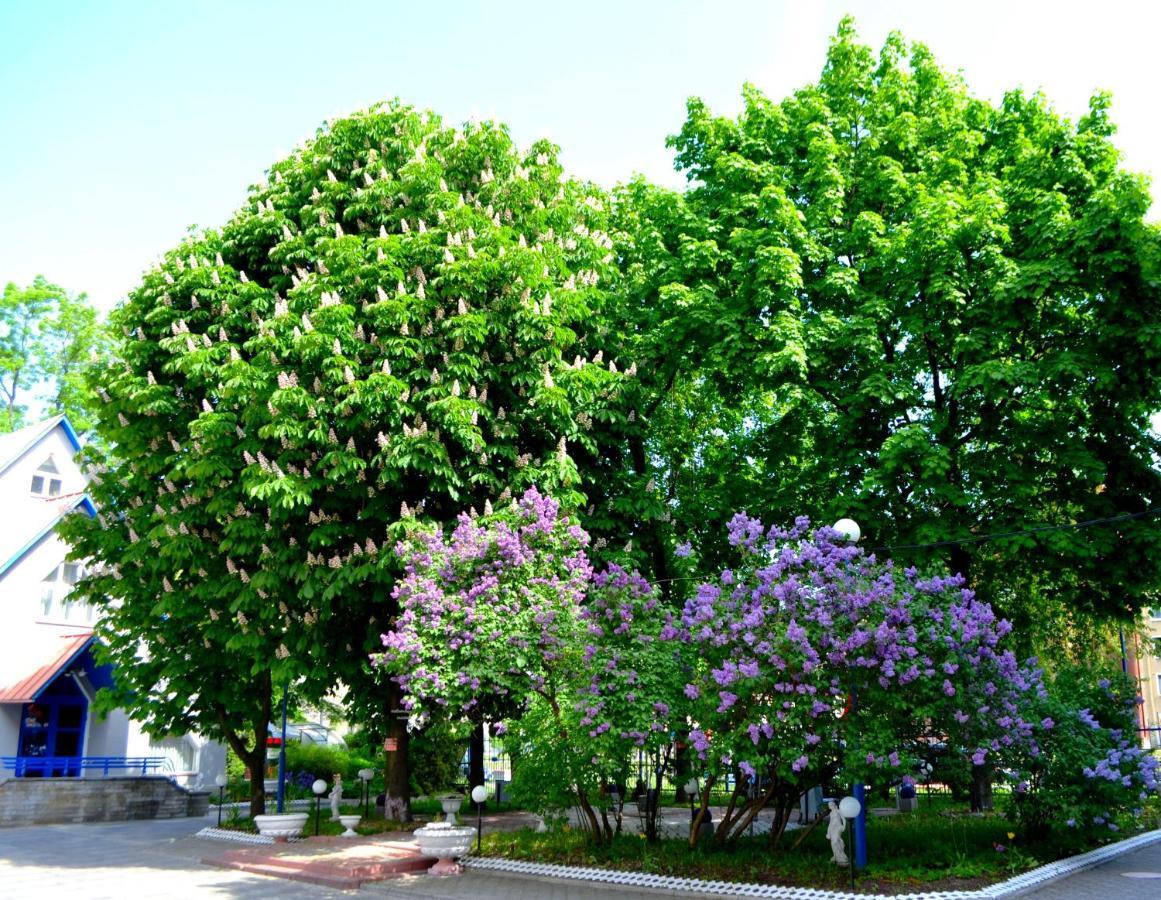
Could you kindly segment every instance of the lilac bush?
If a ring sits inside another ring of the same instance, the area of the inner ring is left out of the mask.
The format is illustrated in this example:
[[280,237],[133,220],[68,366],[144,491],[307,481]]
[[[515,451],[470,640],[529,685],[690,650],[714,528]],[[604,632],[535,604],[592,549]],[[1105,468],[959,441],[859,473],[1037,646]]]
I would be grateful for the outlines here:
[[482,697],[510,697],[519,704],[519,715],[500,725],[521,766],[523,796],[543,808],[579,805],[594,835],[610,839],[614,830],[606,815],[607,793],[632,749],[654,749],[669,742],[669,707],[665,700],[678,665],[670,648],[657,641],[657,600],[653,588],[640,576],[615,566],[596,574],[585,553],[589,535],[552,500],[532,488],[509,508],[481,519],[463,514],[451,535],[416,528],[396,549],[405,562],[405,573],[393,592],[402,611],[390,632],[383,635],[384,652],[376,658],[406,691],[405,705],[421,725],[431,714],[470,714]]
[[[706,779],[717,782],[730,773],[740,776],[732,804],[718,828],[718,839],[726,842],[740,835],[760,808],[772,803],[779,813],[773,834],[776,841],[802,791],[843,774],[847,780],[898,781],[913,771],[924,745],[940,740],[962,749],[983,766],[998,752],[1018,745],[1031,748],[1050,723],[1029,720],[1021,714],[1025,698],[1043,691],[1038,671],[1020,666],[1011,651],[1000,646],[1011,627],[963,587],[959,578],[922,578],[913,568],[900,573],[891,562],[879,563],[827,527],[811,531],[809,520],[800,517],[791,529],[767,528],[758,520],[739,513],[729,524],[729,540],[738,553],[737,565],[698,585],[679,614],[670,616],[661,636],[687,649],[691,662],[682,694],[691,702],[691,742]],[[747,783],[758,787],[756,799],[745,800]]]
[[1113,834],[1128,820],[1134,820],[1144,802],[1158,791],[1158,758],[1138,744],[1136,708],[1141,701],[1131,680],[1118,670],[1099,678],[1092,668],[1067,667],[1053,676],[1048,693],[1037,702],[1037,713],[1053,719],[1055,728],[1034,754],[1015,754],[1008,758],[1020,775],[1012,795],[1012,810],[1030,839],[1041,839],[1054,830],[1077,831],[1091,838]]
[[[401,610],[378,658],[403,688],[414,717],[471,715],[482,697],[508,698],[515,713],[500,725],[519,760],[522,788],[543,808],[577,804],[596,838],[611,839],[607,796],[635,753],[668,754],[678,731],[688,731],[697,773],[707,788],[732,776],[736,788],[715,836],[722,843],[738,838],[763,806],[777,810],[772,839],[777,842],[801,793],[818,784],[902,782],[935,750],[956,755],[981,778],[1011,775],[1021,812],[1030,822],[1061,797],[1049,788],[1064,776],[1102,785],[1099,811],[1074,802],[1077,817],[1110,820],[1127,797],[1156,789],[1154,760],[1134,749],[1127,725],[1112,727],[1093,712],[1050,697],[1035,659],[1022,665],[1004,644],[1012,627],[954,577],[927,577],[866,554],[829,527],[815,529],[802,517],[791,528],[767,527],[757,519],[738,513],[727,527],[736,562],[693,588],[681,609],[663,607],[652,584],[615,564],[597,572],[587,556],[588,534],[553,500],[532,489],[506,509],[480,517],[463,515],[450,535],[417,527],[397,548],[406,569],[394,592]],[[1078,729],[1100,734],[1067,759],[1065,737]]]

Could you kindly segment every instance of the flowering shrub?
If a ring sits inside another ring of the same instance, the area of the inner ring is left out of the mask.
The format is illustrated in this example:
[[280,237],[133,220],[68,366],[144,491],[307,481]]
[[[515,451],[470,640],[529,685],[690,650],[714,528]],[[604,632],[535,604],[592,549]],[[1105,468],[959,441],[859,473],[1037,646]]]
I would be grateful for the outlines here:
[[875,782],[900,780],[916,765],[916,753],[926,741],[947,740],[983,766],[994,752],[1018,745],[1034,748],[1037,733],[1051,725],[1021,716],[1022,699],[1042,693],[1038,672],[1020,667],[1012,653],[999,646],[1011,627],[963,587],[959,578],[921,578],[913,568],[902,572],[863,553],[830,527],[811,531],[808,519],[799,518],[791,529],[767,528],[758,520],[739,513],[729,524],[729,541],[738,554],[738,565],[699,585],[679,615],[670,617],[662,636],[689,649],[692,662],[683,694],[692,702],[692,745],[707,777],[716,780],[733,771],[762,788],[756,800],[731,807],[717,832],[726,841],[741,833],[764,804],[775,803],[783,828],[801,792],[838,775]]
[[801,793],[818,784],[860,780],[873,783],[908,782],[919,761],[938,745],[957,755],[985,780],[999,771],[1014,775],[1019,814],[1032,824],[1046,822],[1048,809],[1067,805],[1079,822],[1108,821],[1130,794],[1156,788],[1154,762],[1132,747],[1131,721],[1098,720],[1096,696],[1084,708],[1048,694],[1034,660],[1023,666],[1002,643],[1012,628],[956,578],[926,577],[868,556],[831,528],[812,529],[804,517],[785,530],[738,513],[727,529],[738,563],[697,586],[680,610],[660,608],[654,588],[641,576],[614,565],[595,573],[585,551],[589,537],[554,501],[532,489],[500,514],[460,517],[452,535],[417,529],[397,548],[406,570],[394,593],[402,610],[379,658],[408,695],[405,704],[420,724],[433,714],[470,715],[483,697],[508,697],[519,713],[500,725],[518,761],[522,796],[544,808],[578,804],[595,836],[612,837],[604,800],[636,752],[667,753],[677,730],[688,729],[696,767],[708,787],[733,775],[736,790],[715,834],[722,843],[738,838],[761,808],[772,804],[778,813],[772,839],[778,840]]
[[617,567],[595,574],[585,552],[589,536],[550,499],[532,488],[510,508],[480,519],[462,515],[451,535],[418,529],[396,549],[405,562],[405,574],[394,591],[402,611],[392,631],[383,635],[384,653],[378,658],[408,694],[403,704],[421,724],[435,711],[469,714],[485,696],[510,697],[522,707],[506,740],[529,776],[521,779],[525,799],[545,808],[576,802],[589,817],[593,833],[612,833],[606,818],[597,822],[600,789],[616,778],[631,748],[654,747],[669,740],[667,695],[678,668],[671,649],[661,645],[649,631],[658,631],[653,588],[639,576]]
[[1075,829],[1091,836],[1117,832],[1121,815],[1135,812],[1158,787],[1158,758],[1141,749],[1136,732],[1136,707],[1139,701],[1131,680],[1118,671],[1100,679],[1091,669],[1072,668],[1057,673],[1046,696],[1039,699],[1037,711],[1054,719],[1055,726],[1035,755],[1018,756],[1013,762],[1020,774],[1012,796],[1014,812],[1031,839],[1041,839],[1054,829]]

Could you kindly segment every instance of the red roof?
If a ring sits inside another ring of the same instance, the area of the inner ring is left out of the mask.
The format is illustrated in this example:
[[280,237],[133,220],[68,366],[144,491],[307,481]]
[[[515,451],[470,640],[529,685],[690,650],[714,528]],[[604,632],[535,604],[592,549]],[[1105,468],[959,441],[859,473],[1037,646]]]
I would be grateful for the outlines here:
[[94,638],[91,632],[61,635],[45,646],[36,661],[26,667],[27,675],[20,676],[18,680],[7,686],[0,686],[0,703],[32,703],[41,691],[83,651]]

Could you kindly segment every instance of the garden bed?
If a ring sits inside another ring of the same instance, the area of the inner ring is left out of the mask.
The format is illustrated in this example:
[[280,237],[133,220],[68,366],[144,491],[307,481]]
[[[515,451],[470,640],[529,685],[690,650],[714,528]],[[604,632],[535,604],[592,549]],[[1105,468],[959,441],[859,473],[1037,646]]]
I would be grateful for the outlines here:
[[[859,890],[889,894],[925,890],[973,890],[1001,881],[1046,863],[1092,849],[1100,843],[1087,843],[1076,833],[1028,847],[1009,819],[999,814],[977,815],[944,811],[923,812],[873,819],[868,824],[869,866],[856,877]],[[849,889],[849,871],[831,862],[831,850],[822,830],[817,828],[794,850],[795,834],[787,833],[780,848],[771,849],[765,836],[743,838],[733,847],[702,846],[692,850],[684,840],[664,840],[650,844],[637,834],[622,834],[608,847],[596,847],[575,829],[542,834],[529,831],[484,835],[483,856],[690,878],[812,888]],[[1109,839],[1127,836],[1121,831]]]

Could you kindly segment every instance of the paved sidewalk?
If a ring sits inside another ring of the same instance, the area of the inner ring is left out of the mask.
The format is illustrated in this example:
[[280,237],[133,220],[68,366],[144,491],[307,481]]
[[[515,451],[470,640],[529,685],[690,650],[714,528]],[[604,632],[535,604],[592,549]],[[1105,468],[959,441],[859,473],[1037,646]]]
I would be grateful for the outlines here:
[[243,900],[271,900],[284,897],[327,898],[358,896],[311,885],[294,885],[284,880],[201,866],[200,856],[222,845],[191,836],[212,821],[208,818],[178,819],[72,825],[53,825],[0,829],[0,896],[8,900],[136,900],[143,897],[182,900],[189,898],[239,898]]
[[1085,871],[1064,878],[1022,895],[1020,900],[1113,900],[1124,898],[1143,900],[1161,897],[1161,842],[1156,842]]

